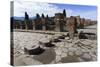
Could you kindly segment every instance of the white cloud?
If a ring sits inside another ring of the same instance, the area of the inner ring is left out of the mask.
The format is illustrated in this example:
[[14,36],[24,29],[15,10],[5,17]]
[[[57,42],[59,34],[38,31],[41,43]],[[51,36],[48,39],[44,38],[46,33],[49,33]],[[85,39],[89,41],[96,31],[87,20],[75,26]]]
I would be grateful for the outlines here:
[[[37,12],[38,13],[41,15],[43,12],[45,16],[46,15],[48,14],[50,16],[54,16],[55,13],[60,12],[62,13],[63,11],[64,10],[60,9],[55,5],[47,3],[34,2],[26,1],[15,1],[14,4],[14,16],[24,16],[24,12],[26,11],[29,15],[31,17],[35,16]],[[68,13],[73,12],[69,9],[67,9],[66,12],[70,12]]]
[[[46,15],[48,14],[50,16],[54,16],[54,14],[58,12],[62,13],[63,11],[63,9],[61,9],[57,6],[53,4],[46,3],[42,2],[38,2],[28,1],[21,1],[18,0],[14,1],[14,16],[18,16],[19,17],[23,16],[24,17],[25,10],[29,15],[31,17],[36,16],[36,13],[39,13],[41,15],[43,12],[45,16]],[[80,11],[78,12],[70,9],[66,9],[66,12],[67,16],[72,16],[70,15],[75,16],[79,15],[83,18],[84,18],[96,20],[97,18],[97,12],[95,11],[87,11],[89,12]]]

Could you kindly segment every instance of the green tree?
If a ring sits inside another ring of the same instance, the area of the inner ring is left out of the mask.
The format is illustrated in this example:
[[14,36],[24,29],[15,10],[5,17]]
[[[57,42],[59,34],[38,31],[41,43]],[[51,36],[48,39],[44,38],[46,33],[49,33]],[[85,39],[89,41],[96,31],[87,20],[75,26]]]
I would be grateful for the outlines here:
[[29,20],[29,17],[26,11],[25,13],[25,19]]
[[46,16],[47,20],[49,18],[47,14]]
[[37,12],[36,17],[36,18],[40,18],[40,16]]
[[63,14],[66,18],[66,10],[64,8],[63,13]]
[[42,14],[42,18],[45,18],[44,14]]
[[25,20],[26,29],[28,30],[29,18],[29,14],[28,16],[27,12],[25,12],[25,18],[24,22]]

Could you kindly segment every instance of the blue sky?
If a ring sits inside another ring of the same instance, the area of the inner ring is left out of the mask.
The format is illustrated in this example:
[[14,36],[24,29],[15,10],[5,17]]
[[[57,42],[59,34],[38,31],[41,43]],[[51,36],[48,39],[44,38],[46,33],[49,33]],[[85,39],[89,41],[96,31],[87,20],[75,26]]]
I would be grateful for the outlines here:
[[80,12],[79,11],[83,12],[92,11],[96,11],[97,10],[96,6],[92,6],[84,5],[78,5],[66,4],[53,4],[59,7],[61,9],[70,9],[76,12]]
[[56,6],[58,6],[59,9],[67,9],[65,10],[69,9],[72,10],[72,13],[68,14],[67,12],[68,16],[75,15],[73,16],[81,15],[79,16],[83,17],[95,20],[97,19],[97,7],[95,6],[84,5],[80,5],[66,4],[62,4],[50,3]]
[[54,16],[54,14],[59,12],[62,13],[64,8],[66,11],[66,13],[68,17],[72,15],[72,16],[76,16],[80,15],[80,17],[88,19],[97,20],[97,7],[95,6],[79,5],[66,4],[62,4],[50,3],[45,3],[37,2],[23,1],[15,1],[14,4],[14,16],[20,17],[24,17],[24,13],[25,11],[30,15],[28,16],[33,17],[37,14],[35,13],[39,13],[41,15],[43,12],[45,16],[46,15],[48,14],[50,16]]

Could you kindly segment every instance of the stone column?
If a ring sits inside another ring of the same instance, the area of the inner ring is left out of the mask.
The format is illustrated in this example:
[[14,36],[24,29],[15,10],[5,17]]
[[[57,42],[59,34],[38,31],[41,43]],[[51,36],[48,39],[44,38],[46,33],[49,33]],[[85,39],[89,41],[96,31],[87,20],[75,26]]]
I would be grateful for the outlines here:
[[32,22],[33,30],[35,30],[35,21]]
[[84,28],[84,24],[85,20],[86,19],[82,18],[81,19],[80,27],[83,28]]
[[22,22],[20,22],[19,26],[20,24],[20,29],[23,29],[22,24]]
[[46,29],[46,19],[44,18],[41,19],[42,23],[42,28],[44,32]]
[[76,16],[77,26],[79,28],[80,28],[81,20],[80,16]]
[[25,29],[28,30],[28,20],[25,20]]
[[77,30],[75,29],[77,29],[77,25],[75,17],[71,16],[68,20],[68,26],[67,24],[69,35],[70,39],[73,39],[74,38],[74,34],[75,34]]
[[44,25],[42,27],[44,32],[46,30],[46,26]]
[[22,26],[23,25],[20,25],[20,29],[23,29]]
[[55,31],[60,32],[60,27],[59,20],[58,20],[54,23],[56,23],[55,26]]

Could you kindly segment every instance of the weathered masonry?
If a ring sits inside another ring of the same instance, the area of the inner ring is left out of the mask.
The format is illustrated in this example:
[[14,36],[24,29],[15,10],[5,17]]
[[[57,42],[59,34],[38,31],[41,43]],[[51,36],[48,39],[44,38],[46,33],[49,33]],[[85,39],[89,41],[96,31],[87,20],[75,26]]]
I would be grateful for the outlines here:
[[48,17],[48,15],[45,17],[43,13],[41,16],[38,14],[35,15],[37,16],[33,19],[30,19],[28,14],[27,13],[26,11],[25,14],[25,19],[23,20],[14,20],[14,19],[13,17],[12,23],[12,27],[10,28],[15,29],[19,29],[34,30],[40,30],[47,31],[45,30],[52,31],[64,32],[69,31],[71,33],[76,33],[77,32],[77,28],[84,28],[84,26],[92,25],[97,23],[97,21],[93,21],[89,19],[82,18],[79,16],[72,16],[68,17],[67,18],[66,13],[64,9],[63,13],[55,13],[55,16],[51,17]]

